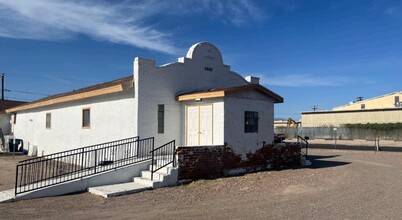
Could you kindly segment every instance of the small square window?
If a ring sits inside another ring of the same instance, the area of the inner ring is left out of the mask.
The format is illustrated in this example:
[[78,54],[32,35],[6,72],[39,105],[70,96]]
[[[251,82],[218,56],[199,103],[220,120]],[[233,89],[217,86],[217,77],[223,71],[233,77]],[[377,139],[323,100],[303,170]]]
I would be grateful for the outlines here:
[[46,113],[46,128],[49,129],[51,128],[51,113]]
[[244,132],[247,133],[258,133],[258,112],[250,111],[245,111],[244,120]]
[[361,104],[361,109],[365,109],[365,104]]
[[83,109],[82,114],[82,127],[85,128],[90,128],[90,109]]

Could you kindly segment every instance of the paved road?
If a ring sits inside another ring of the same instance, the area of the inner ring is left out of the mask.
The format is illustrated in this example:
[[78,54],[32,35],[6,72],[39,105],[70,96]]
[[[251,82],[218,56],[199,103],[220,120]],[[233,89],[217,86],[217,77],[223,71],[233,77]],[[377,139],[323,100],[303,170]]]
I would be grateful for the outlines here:
[[[347,145],[343,145],[337,144],[336,146],[333,144],[319,144],[313,143],[315,144],[309,144],[309,148],[320,149],[331,149],[346,150],[350,150],[369,151],[374,151],[376,150],[374,146],[359,146]],[[393,147],[387,146],[382,146],[384,147],[380,147],[381,152],[382,151],[391,152],[402,152],[402,147],[397,147],[391,146]]]

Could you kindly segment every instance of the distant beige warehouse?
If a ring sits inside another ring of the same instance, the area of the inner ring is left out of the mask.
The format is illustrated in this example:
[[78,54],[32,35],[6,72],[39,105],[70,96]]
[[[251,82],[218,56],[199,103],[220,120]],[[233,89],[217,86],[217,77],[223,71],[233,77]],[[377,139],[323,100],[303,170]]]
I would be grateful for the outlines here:
[[402,122],[402,102],[400,102],[402,94],[402,90],[401,92],[396,92],[360,101],[350,103],[346,105],[333,108],[332,110],[324,111],[318,111],[302,112],[301,118],[303,127],[338,126],[344,124],[355,124],[360,123],[364,124],[369,123],[393,123]]

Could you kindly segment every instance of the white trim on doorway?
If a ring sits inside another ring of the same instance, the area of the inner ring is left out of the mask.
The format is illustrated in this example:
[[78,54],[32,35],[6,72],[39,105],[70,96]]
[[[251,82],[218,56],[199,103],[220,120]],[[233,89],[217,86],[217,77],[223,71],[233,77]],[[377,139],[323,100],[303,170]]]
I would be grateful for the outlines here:
[[[214,131],[214,108],[213,103],[207,103],[209,104],[190,105],[186,105],[185,107],[186,111],[185,118],[186,116],[185,123],[185,142],[187,146],[204,145],[213,145]],[[193,108],[196,107],[196,113],[192,117],[196,117],[197,129],[197,141],[189,141],[189,135],[191,134],[189,131],[189,122],[190,124],[189,117],[190,117],[189,112],[189,108]],[[207,121],[201,120],[201,118],[206,114],[203,114],[202,107],[210,107],[210,111],[209,112],[207,108],[206,117],[208,117]],[[204,130],[204,134],[205,132],[205,128],[207,131],[207,140],[203,139],[201,130]],[[204,124],[207,127],[203,127]]]

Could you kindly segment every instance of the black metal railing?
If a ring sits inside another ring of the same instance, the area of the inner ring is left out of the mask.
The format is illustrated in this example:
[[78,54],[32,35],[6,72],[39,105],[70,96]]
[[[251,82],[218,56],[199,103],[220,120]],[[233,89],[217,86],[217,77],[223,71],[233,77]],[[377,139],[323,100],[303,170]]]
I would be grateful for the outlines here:
[[[304,137],[304,138],[299,135],[297,137],[297,142],[301,144],[301,154],[304,155],[306,160],[309,158],[307,158],[308,156],[308,143],[309,137]],[[304,148],[304,153],[303,151]]]
[[176,146],[175,144],[175,140],[174,140],[161,146],[151,151],[152,156],[151,175],[151,180],[153,180],[153,174],[157,171],[166,166],[172,163],[174,168],[176,165],[175,150]]
[[73,180],[118,168],[124,166],[152,159],[152,154],[154,147],[154,138],[139,139],[139,137],[135,137],[104,143],[76,149],[65,151],[31,159],[20,161],[16,168],[15,194],[18,194]]

